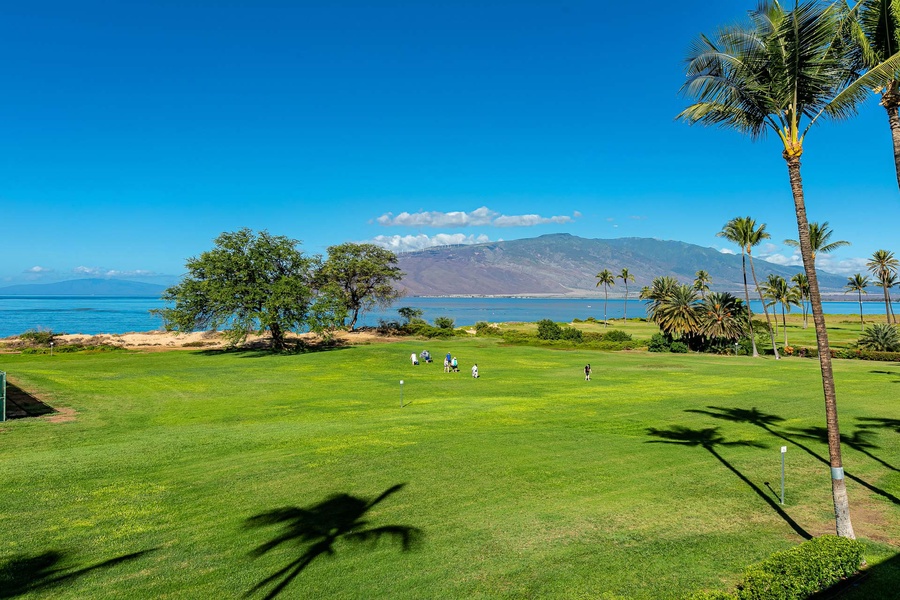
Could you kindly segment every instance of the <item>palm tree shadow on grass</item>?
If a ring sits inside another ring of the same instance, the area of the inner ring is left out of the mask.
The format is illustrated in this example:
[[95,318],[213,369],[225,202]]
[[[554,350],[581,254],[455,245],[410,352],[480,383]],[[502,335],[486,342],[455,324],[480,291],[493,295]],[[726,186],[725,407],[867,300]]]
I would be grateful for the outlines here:
[[869,417],[858,417],[857,420],[862,422],[859,426],[860,429],[889,429],[895,431],[896,433],[900,433],[900,419]]
[[[900,470],[873,454],[870,450],[881,448],[868,439],[873,433],[871,430],[861,428],[856,430],[852,435],[841,434],[841,443],[864,454],[885,467],[894,471],[900,471]],[[814,440],[827,444],[827,429],[823,427],[818,426],[799,429],[801,428],[791,429],[803,438]]]
[[687,427],[675,425],[667,429],[647,428],[648,434],[662,439],[649,441],[649,443],[664,443],[695,447],[701,447],[707,451],[750,488],[761,498],[799,535],[805,539],[809,539],[813,537],[797,523],[764,491],[751,481],[737,469],[721,456],[717,450],[718,447],[742,446],[749,447],[765,448],[766,446],[757,442],[745,441],[727,441],[719,432],[719,428],[692,429]]
[[127,554],[86,567],[78,568],[62,566],[66,563],[66,552],[52,550],[35,555],[23,554],[13,556],[0,564],[0,599],[13,598],[31,592],[44,591],[69,582],[94,571],[112,567],[118,564],[135,559],[154,550],[148,550]]
[[249,555],[259,557],[285,544],[295,544],[305,549],[298,557],[257,584],[244,595],[248,597],[273,585],[263,598],[267,600],[276,597],[319,556],[335,554],[335,543],[341,540],[353,542],[376,542],[385,537],[399,540],[403,551],[409,551],[423,537],[419,528],[403,525],[389,525],[369,528],[369,522],[363,518],[374,507],[403,488],[406,484],[398,484],[389,488],[373,500],[342,493],[333,495],[323,501],[307,508],[287,507],[265,512],[248,518],[245,525],[249,528],[281,526],[281,531],[273,538],[254,549]]
[[[706,406],[710,410],[689,409],[685,412],[704,414],[716,418],[738,423],[745,423],[754,425],[802,450],[820,462],[830,467],[830,462],[811,449],[787,435],[774,429],[773,425],[785,421],[782,417],[760,411],[755,408],[749,410],[740,408],[728,408],[712,406]],[[900,506],[900,499],[892,494],[881,489],[852,474],[845,469],[844,473],[847,477],[878,495],[883,497]],[[878,421],[893,422],[900,428],[900,420],[882,419]],[[873,426],[893,427],[893,424]],[[846,443],[845,436],[841,435],[842,441]],[[864,424],[859,428],[866,428]],[[867,418],[860,418],[861,421]]]

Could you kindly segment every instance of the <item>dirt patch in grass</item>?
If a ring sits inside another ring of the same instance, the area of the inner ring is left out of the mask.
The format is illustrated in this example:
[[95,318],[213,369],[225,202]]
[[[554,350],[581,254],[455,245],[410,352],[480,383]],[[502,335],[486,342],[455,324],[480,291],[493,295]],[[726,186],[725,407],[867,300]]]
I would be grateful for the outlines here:
[[77,411],[75,409],[68,407],[62,407],[57,409],[55,414],[46,417],[46,421],[53,423],[71,422],[76,420]]

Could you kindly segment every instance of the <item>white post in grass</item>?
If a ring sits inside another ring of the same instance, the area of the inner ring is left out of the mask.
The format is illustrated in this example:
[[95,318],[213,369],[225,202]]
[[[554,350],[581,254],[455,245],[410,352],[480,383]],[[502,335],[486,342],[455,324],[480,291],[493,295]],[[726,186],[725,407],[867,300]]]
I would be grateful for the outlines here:
[[403,387],[404,381],[400,379],[400,407],[403,408]]
[[49,345],[50,345],[50,356],[53,356],[53,350],[54,342],[51,341]]
[[787,446],[782,446],[781,449],[781,505],[784,505],[785,475],[785,455],[787,450]]

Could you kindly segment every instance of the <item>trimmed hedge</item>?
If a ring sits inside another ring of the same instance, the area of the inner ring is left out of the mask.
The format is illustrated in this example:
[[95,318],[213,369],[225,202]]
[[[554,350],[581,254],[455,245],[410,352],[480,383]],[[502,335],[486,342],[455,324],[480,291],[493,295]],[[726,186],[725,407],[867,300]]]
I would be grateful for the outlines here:
[[[900,362],[900,352],[892,352],[857,349],[849,349],[831,348],[832,358],[868,360],[892,362]],[[818,351],[816,347],[794,347],[794,355],[802,357],[818,358]]]
[[861,543],[852,539],[830,535],[824,535],[807,541],[790,549],[776,553],[760,563],[747,568],[734,593],[702,591],[689,596],[687,600],[804,600],[819,592],[827,589],[858,571],[863,559]]

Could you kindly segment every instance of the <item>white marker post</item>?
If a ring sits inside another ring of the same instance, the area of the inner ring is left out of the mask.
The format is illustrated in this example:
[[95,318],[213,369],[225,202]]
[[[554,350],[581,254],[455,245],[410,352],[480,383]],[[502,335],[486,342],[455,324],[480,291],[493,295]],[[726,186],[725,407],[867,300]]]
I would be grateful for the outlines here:
[[787,450],[787,446],[782,446],[781,449],[781,505],[784,505],[785,475],[785,455]]
[[404,381],[400,380],[400,406],[402,409],[404,405],[403,402],[403,387]]
[[54,342],[51,341],[49,345],[50,345],[50,356],[53,356],[53,350]]

